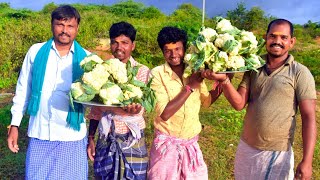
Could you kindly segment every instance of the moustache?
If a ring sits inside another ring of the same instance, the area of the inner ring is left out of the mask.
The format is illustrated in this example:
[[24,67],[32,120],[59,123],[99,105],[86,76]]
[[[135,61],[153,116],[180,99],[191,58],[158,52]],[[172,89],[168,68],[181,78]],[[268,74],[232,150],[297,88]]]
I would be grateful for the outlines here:
[[61,36],[65,35],[69,37],[70,37],[70,35],[66,33],[62,33],[58,35]]
[[269,46],[271,47],[278,46],[282,48],[283,48],[285,47],[281,45],[276,43],[274,43]]

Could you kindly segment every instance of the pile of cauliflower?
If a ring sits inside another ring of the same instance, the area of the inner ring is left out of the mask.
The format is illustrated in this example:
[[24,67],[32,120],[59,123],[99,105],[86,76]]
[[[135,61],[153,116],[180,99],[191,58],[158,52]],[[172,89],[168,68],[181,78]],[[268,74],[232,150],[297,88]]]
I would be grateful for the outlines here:
[[258,54],[264,45],[265,41],[261,38],[259,42],[253,33],[244,30],[240,30],[232,25],[230,21],[221,17],[215,17],[214,21],[215,21],[213,28],[207,27],[202,27],[196,39],[190,44],[185,56],[184,60],[187,65],[184,73],[184,77],[188,77],[195,71],[202,69],[210,69],[216,72],[231,71],[235,71],[254,70],[264,64],[264,62]]
[[156,99],[154,93],[150,87],[150,82],[147,84],[137,80],[135,77],[138,71],[139,66],[132,67],[129,61],[127,64],[126,64],[115,58],[104,61],[98,56],[94,54],[91,54],[83,59],[80,63],[81,68],[85,71],[81,78],[72,83],[71,88],[69,95],[70,95],[71,104],[73,104],[73,99],[78,101],[83,102],[93,101],[102,103],[106,105],[127,105],[134,102],[142,104],[148,112],[154,108]]

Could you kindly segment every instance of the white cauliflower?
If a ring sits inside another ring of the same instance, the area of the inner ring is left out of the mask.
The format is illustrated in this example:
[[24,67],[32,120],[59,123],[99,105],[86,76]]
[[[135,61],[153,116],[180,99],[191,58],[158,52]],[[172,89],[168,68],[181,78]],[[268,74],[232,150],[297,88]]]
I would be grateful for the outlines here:
[[239,41],[235,40],[234,36],[231,35],[227,33],[223,33],[225,34],[219,34],[216,40],[215,41],[215,46],[221,49],[221,50],[231,54],[232,55],[237,55],[239,50],[241,47],[241,43]]
[[187,62],[189,62],[191,60],[192,56],[192,54],[186,54],[184,57],[184,61]]
[[[254,70],[265,62],[257,55],[264,44],[263,40],[258,41],[252,32],[241,30],[231,24],[230,20],[218,16],[213,19],[213,29],[208,27],[202,27],[198,35],[194,41],[193,40],[187,51],[184,60],[187,65],[184,71],[183,77],[188,77],[193,72],[204,68],[208,68],[216,72],[239,70],[237,71]],[[253,53],[253,56],[249,55]]]
[[142,98],[143,94],[143,93],[140,88],[140,87],[135,86],[132,84],[127,84],[127,88],[124,92],[123,94],[124,96],[124,100],[128,100],[128,99],[136,97],[138,98]]
[[92,54],[87,56],[80,62],[80,66],[83,66],[84,64],[89,62],[92,61],[96,62],[97,64],[101,64],[103,61],[100,57],[95,54]]
[[234,36],[231,35],[227,33],[223,33],[225,34],[219,34],[216,39],[214,43],[215,46],[219,48],[223,48],[225,44],[228,40],[235,40]]
[[96,65],[96,64],[100,64],[104,62],[103,61],[100,57],[95,54],[91,54],[87,56],[80,62],[80,67],[85,71],[87,72],[92,70]]
[[249,66],[249,67],[252,66],[253,68],[257,68],[261,66],[262,66],[262,65],[264,62],[264,60],[259,56],[255,54],[250,54],[248,58],[246,59],[247,63]]
[[216,30],[220,33],[226,32],[228,31],[232,31],[234,29],[234,25],[233,27],[230,21],[226,19],[222,19],[221,21],[217,23],[216,28]]
[[228,60],[226,64],[227,68],[234,70],[238,70],[240,68],[245,66],[245,61],[242,56],[238,56],[240,55],[236,56],[229,56]]
[[119,59],[115,58],[111,59],[110,59],[104,62],[103,64],[106,69],[118,83],[126,83],[128,80],[127,73],[126,64],[121,62]]
[[75,82],[77,83],[72,83],[71,86],[71,91],[73,98],[77,99],[79,97],[83,94],[85,93],[85,92],[81,85],[81,82]]
[[223,51],[219,51],[213,56],[215,57],[210,59],[210,63],[208,64],[209,68],[210,69],[214,71],[215,72],[225,71],[226,69],[226,62],[228,61],[228,57],[229,58],[227,53]]
[[238,55],[240,50],[242,47],[242,43],[238,41],[237,40],[237,44],[236,42],[235,45],[231,51],[230,50],[229,55],[234,56]]
[[240,36],[240,37],[239,41],[243,44],[242,51],[242,52],[250,54],[248,53],[255,53],[258,49],[258,42],[255,36],[252,32],[244,31],[245,30],[241,31]]
[[97,92],[99,92],[100,88],[108,81],[108,78],[110,75],[102,64],[97,64],[93,70],[89,72],[85,72],[82,77],[83,84],[84,83],[88,85],[92,88]]
[[94,94],[88,95],[90,94],[86,94],[85,90],[82,86],[81,82],[76,82],[71,84],[71,89],[70,89],[72,97],[77,100],[80,101],[89,101],[93,99],[95,95]]
[[101,98],[104,104],[110,105],[114,104],[118,104],[122,102],[123,100],[123,93],[121,89],[118,85],[109,82],[100,89],[99,95]]
[[218,50],[218,48],[217,47],[212,44],[214,43],[208,42],[204,44],[204,49],[203,47],[204,53],[205,62],[207,62],[211,59],[209,58],[214,55],[214,52],[215,54]]
[[203,35],[206,40],[206,41],[213,42],[218,34],[217,33],[214,29],[210,28],[204,28],[199,34]]
[[242,30],[244,31],[241,31],[240,35],[241,37],[241,41],[245,41],[243,42],[247,41],[251,42],[251,44],[256,46],[258,45],[258,41],[257,41],[256,37],[252,32],[246,31]]

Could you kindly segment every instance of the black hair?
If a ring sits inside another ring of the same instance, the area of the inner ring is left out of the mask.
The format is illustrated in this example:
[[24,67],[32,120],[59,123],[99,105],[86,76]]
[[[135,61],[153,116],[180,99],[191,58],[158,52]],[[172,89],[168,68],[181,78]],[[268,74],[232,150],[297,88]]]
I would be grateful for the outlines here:
[[288,24],[290,27],[290,33],[291,37],[293,37],[294,29],[293,24],[289,21],[285,19],[274,19],[276,20],[272,20],[269,24],[267,30],[267,34],[270,30],[272,25]]
[[158,42],[158,44],[162,52],[165,45],[165,44],[174,43],[181,41],[183,45],[185,51],[186,49],[187,43],[187,39],[188,39],[187,35],[185,31],[176,27],[167,26],[167,27],[162,28],[158,34],[157,40]]
[[131,24],[127,22],[121,21],[122,22],[115,23],[110,27],[109,34],[110,39],[113,39],[121,35],[124,35],[130,38],[132,42],[134,42],[136,37],[136,29]]
[[69,5],[62,5],[58,7],[51,13],[51,23],[53,23],[54,19],[59,20],[69,20],[73,18],[75,18],[76,19],[78,24],[80,23],[80,19],[81,19],[79,12],[73,7]]

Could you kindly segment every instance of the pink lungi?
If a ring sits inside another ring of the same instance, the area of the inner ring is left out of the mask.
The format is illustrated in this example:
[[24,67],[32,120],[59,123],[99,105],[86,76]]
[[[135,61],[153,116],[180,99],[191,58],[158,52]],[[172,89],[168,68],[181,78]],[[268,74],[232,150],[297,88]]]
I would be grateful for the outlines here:
[[179,139],[162,133],[158,131],[156,131],[154,140],[151,148],[150,155],[150,161],[148,175],[148,179],[153,180],[200,180],[208,180],[208,174],[207,167],[203,159],[203,156],[198,143],[198,135],[189,140]]

